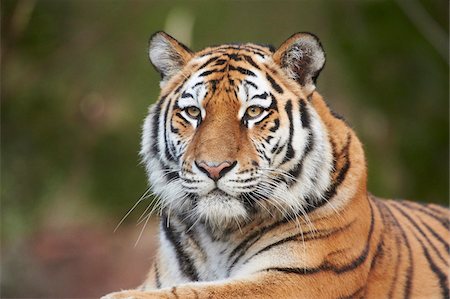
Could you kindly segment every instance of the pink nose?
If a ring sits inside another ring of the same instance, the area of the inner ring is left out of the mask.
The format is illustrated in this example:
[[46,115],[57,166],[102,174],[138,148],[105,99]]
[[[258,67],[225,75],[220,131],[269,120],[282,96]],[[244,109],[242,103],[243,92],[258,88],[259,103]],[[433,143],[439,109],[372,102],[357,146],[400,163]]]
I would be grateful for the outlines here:
[[219,180],[222,177],[234,167],[237,163],[237,161],[231,162],[226,161],[219,163],[218,163],[202,161],[198,163],[196,162],[195,161],[196,166],[210,178],[215,181]]

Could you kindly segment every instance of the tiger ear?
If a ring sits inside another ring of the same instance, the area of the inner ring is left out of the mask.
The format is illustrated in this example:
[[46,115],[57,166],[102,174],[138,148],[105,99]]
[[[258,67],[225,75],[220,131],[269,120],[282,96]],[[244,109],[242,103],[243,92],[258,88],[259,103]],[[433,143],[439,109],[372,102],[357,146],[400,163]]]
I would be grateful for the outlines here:
[[273,55],[273,59],[286,73],[290,78],[296,80],[303,88],[308,95],[315,90],[315,86],[316,80],[325,63],[325,54],[319,40],[315,35],[308,33],[296,33],[289,38],[277,49]]
[[161,80],[160,85],[162,88],[169,79],[183,68],[193,56],[193,52],[184,45],[166,33],[161,31],[159,31],[152,35],[149,42],[149,52],[148,54],[151,62],[155,68],[161,75]]

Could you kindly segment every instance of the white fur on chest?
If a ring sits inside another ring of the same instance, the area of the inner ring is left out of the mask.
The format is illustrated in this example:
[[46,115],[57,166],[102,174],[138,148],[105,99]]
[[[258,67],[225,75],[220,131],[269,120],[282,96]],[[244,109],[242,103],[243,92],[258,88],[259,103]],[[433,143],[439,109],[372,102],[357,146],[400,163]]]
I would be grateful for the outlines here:
[[[288,235],[293,234],[291,230],[276,235],[272,235],[269,239],[264,238],[257,242],[248,242],[252,245],[242,252],[232,252],[243,242],[245,242],[249,232],[242,234],[238,231],[233,233],[232,238],[225,238],[228,240],[214,240],[205,228],[197,227],[189,232],[180,230],[179,233],[178,245],[182,246],[185,253],[190,256],[190,261],[195,269],[198,276],[198,281],[214,281],[242,277],[275,266],[287,267],[293,264],[302,266],[305,265],[305,254],[299,255],[299,252],[305,253],[302,242],[293,242],[280,246],[274,250],[263,251],[265,247],[284,238]],[[191,281],[182,271],[179,258],[176,254],[176,251],[170,241],[161,232],[161,245],[159,257],[159,261],[165,273],[160,277],[162,287],[168,287]],[[193,236],[195,240],[190,239]],[[257,253],[262,250],[261,254]]]

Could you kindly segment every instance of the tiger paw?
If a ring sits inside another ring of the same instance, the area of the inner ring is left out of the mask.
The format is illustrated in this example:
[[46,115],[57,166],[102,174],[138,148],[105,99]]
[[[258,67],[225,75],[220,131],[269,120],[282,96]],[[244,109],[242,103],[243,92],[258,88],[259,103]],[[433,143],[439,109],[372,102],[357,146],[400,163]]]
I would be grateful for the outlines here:
[[133,290],[125,290],[127,291],[123,291],[111,293],[100,298],[103,299],[149,299],[164,298],[168,298],[160,294],[159,296],[157,293],[145,292]]

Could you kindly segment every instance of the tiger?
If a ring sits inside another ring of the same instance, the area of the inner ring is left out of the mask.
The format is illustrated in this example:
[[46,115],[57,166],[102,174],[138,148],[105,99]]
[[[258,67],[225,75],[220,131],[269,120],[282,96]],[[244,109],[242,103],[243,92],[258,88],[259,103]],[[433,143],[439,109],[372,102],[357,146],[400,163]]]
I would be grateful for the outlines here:
[[316,89],[317,78],[325,63],[325,53],[319,39],[311,33],[302,32],[292,35],[277,48],[251,43],[229,44],[214,46],[195,52],[165,32],[157,32],[149,39],[149,59],[161,76],[159,100],[150,107],[143,126],[141,156],[153,191],[159,199],[160,219],[159,245],[153,265],[144,283],[136,289],[111,293],[103,299],[140,298],[449,298],[449,239],[450,210],[446,207],[403,200],[379,199],[367,191],[367,167],[362,144],[345,119],[333,111]]

